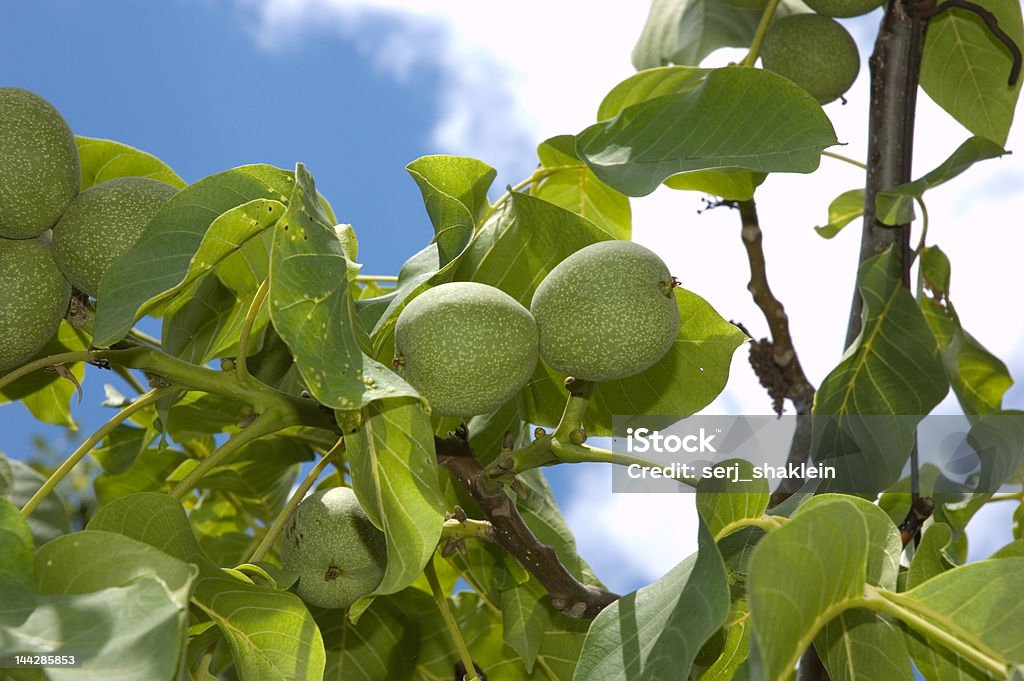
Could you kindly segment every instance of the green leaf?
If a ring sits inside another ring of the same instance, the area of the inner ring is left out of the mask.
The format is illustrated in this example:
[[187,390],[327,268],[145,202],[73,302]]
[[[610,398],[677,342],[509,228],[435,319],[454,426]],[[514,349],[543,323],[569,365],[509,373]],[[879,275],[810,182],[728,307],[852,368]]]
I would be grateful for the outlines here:
[[915,218],[914,205],[915,199],[919,200],[925,192],[958,176],[979,161],[1000,157],[1007,153],[1001,146],[983,137],[974,136],[961,144],[948,159],[934,169],[918,179],[877,194],[875,200],[877,219],[884,224],[893,226],[908,224]]
[[130,468],[121,473],[102,473],[93,482],[98,503],[103,506],[118,498],[142,492],[159,492],[169,488],[168,481],[171,475],[186,459],[185,455],[179,451],[169,448],[147,448],[140,453]]
[[[632,63],[638,71],[671,63],[697,65],[708,55],[721,47],[746,47],[750,45],[762,14],[761,9],[748,9],[731,6],[720,0],[653,0],[646,22],[639,39],[632,52]],[[784,4],[777,10],[780,15],[786,13]]]
[[[354,490],[369,519],[386,534],[388,559],[385,574],[374,595],[395,593],[413,582],[432,555],[439,539],[444,518],[444,503],[438,481],[432,429],[429,418],[418,400],[397,398],[374,402],[367,406],[359,430],[344,435]],[[357,613],[368,604],[369,599],[363,599],[353,607]]]
[[[57,537],[70,531],[70,520],[65,503],[58,492],[53,491],[39,504],[26,521],[36,544],[41,545]],[[23,507],[44,483],[46,478],[27,464],[18,460],[4,459],[1,453],[0,458],[6,461],[12,481],[10,486],[2,492],[5,498],[19,508]]]
[[178,666],[182,639],[180,623],[185,612],[183,606],[173,600],[163,580],[145,575],[132,583],[89,593],[64,596],[44,596],[25,591],[7,594],[0,604],[0,650],[42,654],[73,654],[82,660],[80,668],[49,668],[45,677],[54,681],[89,678],[129,681],[148,679],[155,681],[171,681],[180,677]]
[[571,135],[561,135],[547,140],[539,145],[537,151],[544,177],[531,191],[531,195],[543,199],[588,219],[603,230],[618,239],[629,239],[631,235],[631,210],[628,198],[602,182],[576,154],[576,138]]
[[152,437],[152,433],[147,429],[121,424],[110,433],[103,441],[103,446],[93,450],[91,455],[103,468],[106,473],[117,474],[123,473],[130,468],[139,455],[146,447]]
[[827,670],[830,681],[913,681],[915,677],[910,663],[909,654],[898,624],[883,618],[876,613],[863,609],[852,609],[843,612],[838,616],[826,623],[815,640],[815,647]]
[[696,676],[696,681],[730,681],[748,678],[738,674],[746,660],[750,643],[750,628],[749,614],[745,600],[734,600],[728,620],[720,633],[706,644],[705,649],[714,646],[716,656],[709,666]]
[[671,176],[665,182],[665,186],[679,190],[696,191],[720,197],[727,200],[744,201],[752,199],[757,188],[767,176],[763,173],[754,173],[727,169],[719,171],[715,170],[694,171]]
[[828,223],[823,226],[814,226],[815,231],[824,238],[830,239],[837,235],[847,224],[863,215],[864,209],[864,189],[854,189],[842,193],[831,202],[828,209]]
[[[920,83],[925,92],[941,107],[974,134],[989,138],[999,144],[1005,145],[1022,84],[1018,81],[1013,87],[1007,86],[1013,59],[1006,47],[994,37],[977,14],[953,7],[930,19],[922,58]],[[1015,0],[985,0],[981,5],[995,15],[999,25],[1019,47],[1024,43],[1020,4]]]
[[523,662],[528,673],[532,673],[545,633],[550,626],[554,611],[547,603],[548,599],[546,592],[535,581],[531,580],[526,583],[501,592],[501,604],[504,640],[519,656]]
[[[628,106],[613,118],[587,128],[578,136],[577,150],[603,182],[630,196],[645,196],[671,175],[687,171],[711,169],[739,169],[760,172],[813,172],[818,166],[821,150],[838,142],[830,121],[812,97],[783,77],[762,69],[730,67],[703,72],[703,80],[695,87],[649,98]],[[625,82],[636,82],[642,73]],[[676,66],[689,73],[694,70]]]
[[291,349],[300,373],[311,394],[323,405],[345,410],[352,410],[386,397],[417,396],[416,392],[394,373],[362,352],[357,335],[359,327],[347,280],[347,262],[342,245],[321,209],[311,175],[300,163],[296,170],[296,183],[287,211],[277,222],[271,259],[270,312],[276,331]]
[[[241,328],[254,296],[252,293],[239,299],[215,277],[205,277],[194,291],[182,296],[165,312],[162,328],[162,349],[167,353],[193,364],[202,365],[217,357],[222,357],[237,352]],[[269,321],[269,312],[264,305],[258,313],[250,331],[253,337],[249,347],[250,352],[258,352],[261,347],[262,333]]]
[[401,596],[378,598],[355,624],[343,613],[336,610],[316,609],[315,614],[325,642],[327,661],[324,678],[351,681],[395,681],[408,679],[417,658],[414,652],[419,646],[417,622],[410,619],[404,611]]
[[603,610],[591,624],[573,681],[604,681],[608,679],[665,679],[686,677],[698,652],[707,640],[724,623],[729,611],[729,597],[724,564],[706,525],[701,521],[698,532],[698,553],[686,559],[657,581],[620,599]]
[[147,177],[161,181],[180,189],[185,187],[186,183],[168,166],[155,156],[115,141],[77,136],[75,137],[81,162],[81,190],[111,179],[127,176]]
[[945,550],[952,543],[953,533],[949,525],[942,523],[934,523],[925,530],[917,547],[908,572],[907,581],[907,588],[911,589],[939,574],[957,566]]
[[846,497],[834,497],[826,503],[802,506],[787,524],[764,537],[756,546],[750,561],[750,573],[747,584],[754,633],[767,679],[773,681],[787,679],[797,661],[818,631],[848,603],[863,595],[868,559],[869,533],[862,509]]
[[93,342],[98,347],[106,347],[123,338],[133,323],[153,305],[161,300],[163,294],[181,284],[187,276],[191,261],[197,252],[208,229],[221,214],[256,199],[286,201],[294,185],[293,175],[286,171],[265,165],[251,165],[232,169],[203,179],[181,190],[165,203],[150,222],[142,238],[111,265],[100,284]]
[[753,464],[743,459],[729,459],[715,464],[715,468],[724,468],[737,465],[739,482],[709,477],[702,478],[697,487],[696,507],[699,514],[706,524],[716,541],[740,527],[743,520],[761,517],[767,509],[770,497],[770,493],[767,478],[753,478]]
[[204,554],[191,530],[187,516],[177,500],[167,495],[143,493],[116,500],[102,507],[88,524],[88,529],[116,532],[151,545],[177,559],[197,564],[199,573],[192,604],[215,622],[229,643],[238,675],[248,681],[290,681],[297,678],[322,678],[325,656],[321,635],[312,617],[296,595],[255,585],[229,576]]
[[[70,406],[72,400],[78,397],[77,388],[73,383],[54,372],[44,370],[33,372],[7,385],[0,393],[0,405],[9,401],[20,401],[39,421],[78,430],[72,416]],[[37,353],[36,359],[60,353],[85,350],[89,345],[88,337],[82,331],[75,329],[67,320],[62,320],[54,337]],[[85,379],[84,363],[78,362],[65,367],[80,383]]]
[[472,238],[477,221],[489,205],[487,191],[496,176],[496,170],[475,158],[437,155],[423,157],[407,165],[407,170],[419,186],[427,212],[434,227],[440,265],[444,265],[451,261],[462,251]]
[[[1024,588],[1024,558],[1002,558],[971,563],[939,574],[906,593],[901,601],[922,617],[997,660],[1014,664],[1024,663],[1024,601],[1018,597]],[[941,681],[948,679],[989,679],[993,678],[941,644],[916,630],[908,622],[907,643],[916,665],[925,678]]]
[[944,369],[961,406],[968,415],[993,414],[1001,411],[1003,396],[1013,383],[1006,365],[991,353],[977,340],[963,329],[955,309],[949,296],[951,269],[947,256],[937,247],[925,247],[921,254],[921,270],[925,284],[931,291],[930,297],[921,297],[919,304],[925,319],[939,345]]
[[915,426],[949,391],[935,341],[911,294],[903,286],[899,262],[891,248],[861,264],[858,276],[858,286],[864,301],[862,330],[837,367],[825,378],[815,396],[812,453],[815,461],[824,461],[836,468],[836,481],[822,481],[828,489],[865,493],[878,492],[898,480],[913,443]]
[[33,539],[27,524],[20,516],[19,508],[4,498],[0,498],[0,555],[4,555],[4,561],[0,566],[0,593],[4,593],[12,586],[26,589],[31,588],[34,581],[33,574]]

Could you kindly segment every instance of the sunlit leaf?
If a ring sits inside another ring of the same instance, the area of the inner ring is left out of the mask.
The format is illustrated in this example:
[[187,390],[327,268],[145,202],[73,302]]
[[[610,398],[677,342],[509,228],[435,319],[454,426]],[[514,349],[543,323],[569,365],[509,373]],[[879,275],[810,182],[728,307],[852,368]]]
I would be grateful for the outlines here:
[[130,176],[146,177],[164,182],[180,189],[186,186],[185,182],[168,166],[158,158],[150,154],[115,141],[76,136],[82,171],[81,184],[82,190],[105,181],[119,177]]
[[828,221],[826,225],[814,227],[815,231],[824,238],[830,239],[837,235],[847,224],[863,215],[864,209],[864,189],[855,189],[844,192],[832,200],[828,208]]

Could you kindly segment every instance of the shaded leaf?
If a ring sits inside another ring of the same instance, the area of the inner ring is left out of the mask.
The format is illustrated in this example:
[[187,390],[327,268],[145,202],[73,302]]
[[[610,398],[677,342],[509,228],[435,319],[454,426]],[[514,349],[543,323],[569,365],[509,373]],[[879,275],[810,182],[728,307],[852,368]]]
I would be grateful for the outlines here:
[[[444,518],[444,503],[439,486],[430,420],[419,401],[411,399],[390,399],[375,402],[366,407],[360,429],[344,435],[354,490],[360,503],[373,523],[386,534],[388,559],[385,574],[374,594],[381,595],[397,592],[413,582],[432,555],[439,539]],[[353,607],[357,613],[370,602],[366,597]]]
[[701,521],[698,536],[699,552],[686,559],[657,581],[620,599],[603,610],[591,625],[573,681],[617,679],[653,679],[686,678],[698,652],[705,642],[725,621],[729,608],[729,598],[724,565],[706,525]]
[[761,517],[766,511],[770,496],[767,478],[754,478],[752,473],[754,466],[748,461],[740,459],[729,459],[715,464],[715,468],[738,467],[737,477],[742,481],[734,483],[730,480],[705,477],[700,480],[697,487],[696,507],[698,512],[716,541],[738,528],[741,521],[748,519]]
[[[601,180],[623,193],[632,196],[645,196],[671,175],[688,171],[710,169],[740,169],[761,172],[812,172],[818,165],[822,149],[837,143],[831,123],[811,96],[781,76],[762,69],[732,67],[705,71],[698,86],[679,92],[654,96],[624,108],[617,116],[585,129],[578,137],[577,150]],[[638,74],[625,83],[640,81],[645,74]],[[690,73],[694,70],[683,67],[672,68]]]
[[531,580],[524,584],[502,591],[500,607],[502,611],[503,633],[504,640],[521,658],[528,673],[532,673],[545,633],[549,628],[554,611],[548,604],[547,594],[535,581]]
[[[78,430],[70,409],[71,400],[77,394],[75,385],[55,372],[40,369],[20,378],[4,387],[0,394],[0,405],[9,401],[20,401],[40,422],[63,426],[73,430]],[[55,335],[33,359],[47,357],[54,354],[85,350],[90,343],[86,334],[76,329],[66,320],[62,320]],[[78,362],[64,367],[79,383],[84,380],[84,363]]]
[[359,328],[347,280],[347,262],[342,245],[319,204],[311,176],[300,163],[296,171],[296,182],[286,213],[277,221],[272,255],[269,300],[270,314],[277,332],[290,347],[303,380],[314,397],[324,405],[345,410],[352,410],[384,397],[417,396],[416,392],[398,376],[378,362],[363,354],[357,335]]
[[34,581],[33,560],[33,538],[26,522],[20,515],[19,508],[6,499],[0,497],[0,555],[4,555],[4,561],[0,566],[0,593],[6,592],[10,587],[31,588]]
[[956,566],[947,553],[946,549],[952,541],[953,533],[949,525],[942,523],[934,523],[925,530],[915,551],[908,573],[906,587],[911,589],[933,577]]
[[750,200],[758,186],[765,180],[767,174],[732,170],[703,170],[674,175],[665,180],[665,185],[674,189],[696,191],[713,195],[727,200],[742,201]]
[[813,459],[835,466],[837,479],[823,481],[823,489],[861,493],[878,492],[898,480],[913,444],[916,425],[946,394],[948,387],[935,341],[911,294],[903,286],[899,262],[891,248],[861,264],[858,276],[858,286],[864,301],[862,330],[837,367],[825,378],[815,396],[812,447]]
[[[36,544],[41,545],[57,537],[70,531],[70,520],[65,503],[58,492],[54,491],[43,499],[26,521]],[[33,468],[22,461],[4,458],[0,454],[0,460],[5,460],[11,477],[11,485],[2,493],[5,498],[19,508],[23,507],[44,483],[46,478]]]

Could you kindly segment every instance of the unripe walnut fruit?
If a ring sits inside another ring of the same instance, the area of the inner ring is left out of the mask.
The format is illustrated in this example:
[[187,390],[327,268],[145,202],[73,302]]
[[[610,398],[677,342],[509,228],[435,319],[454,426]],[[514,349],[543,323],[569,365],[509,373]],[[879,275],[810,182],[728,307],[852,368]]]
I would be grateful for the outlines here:
[[431,288],[417,297],[399,314],[395,330],[395,366],[399,373],[428,400],[435,415],[465,417],[492,412],[509,400],[526,384],[536,367],[538,355],[537,325],[529,311],[509,295],[494,287],[474,282],[454,282]]
[[52,338],[67,310],[71,293],[71,286],[56,266],[49,243],[42,239],[13,240],[0,238],[0,372],[22,364],[33,356]]
[[606,381],[624,378],[645,370],[662,358],[673,344],[680,327],[680,316],[673,288],[674,281],[663,261],[649,249],[630,241],[605,241],[588,246],[571,255],[556,266],[539,285],[532,299],[531,311],[537,321],[540,337],[540,355],[549,366],[572,377],[593,381]]
[[314,492],[299,504],[282,534],[281,555],[282,567],[300,574],[295,590],[302,599],[316,606],[327,608],[348,608],[358,599],[373,592],[383,577],[386,568],[387,554],[384,534],[373,525],[350,488],[338,487]]
[[815,14],[798,14],[779,19],[772,23],[766,31],[760,54],[764,68],[787,78],[805,90],[821,104],[825,104],[838,98],[850,88],[859,73],[860,65],[859,51],[853,38],[843,26],[833,19]]

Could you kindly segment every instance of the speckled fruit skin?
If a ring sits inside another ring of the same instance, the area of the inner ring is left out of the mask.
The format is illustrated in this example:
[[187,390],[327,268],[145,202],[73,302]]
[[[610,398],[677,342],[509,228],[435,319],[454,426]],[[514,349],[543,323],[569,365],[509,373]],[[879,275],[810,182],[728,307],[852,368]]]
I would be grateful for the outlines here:
[[13,240],[0,238],[0,327],[0,371],[19,366],[36,354],[53,336],[66,312],[70,300],[71,286],[56,266],[49,243],[41,239]]
[[559,263],[539,285],[532,300],[531,311],[538,323],[541,356],[550,367],[575,378],[593,381],[606,381],[624,378],[643,371],[662,358],[674,342],[680,326],[680,316],[672,286],[672,278],[664,262],[649,249],[630,241],[605,241],[585,247]]
[[400,314],[395,329],[395,364],[400,374],[428,400],[435,415],[467,417],[494,411],[514,396],[532,376],[538,360],[538,335],[537,326],[530,312],[513,298],[497,288],[474,282],[453,282],[432,288],[415,298]]
[[164,203],[178,191],[174,187],[154,179],[138,177],[123,177],[109,180],[88,188],[72,201],[53,229],[53,245],[55,258],[59,267],[77,289],[91,296],[97,296],[100,280],[112,262],[136,243],[150,220]]
[[784,76],[804,89],[822,105],[836,99],[849,89],[857,77],[860,67],[859,51],[853,38],[841,24],[830,18],[814,14],[798,14],[779,19],[772,23],[766,31],[760,54],[764,68]]
[[357,500],[355,493],[347,486],[316,491],[301,502],[283,532],[281,548],[282,566],[299,574],[296,590],[299,596],[308,603],[325,608],[348,608],[358,599],[373,592],[383,577],[386,565],[386,544],[384,534],[373,525]]
[[884,0],[804,0],[805,4],[817,13],[826,16],[844,18],[863,15],[881,6]]
[[72,131],[59,112],[44,99],[28,91],[16,88],[0,88],[0,237],[14,239],[34,238],[52,227],[73,198],[78,194],[81,181],[80,159]]

